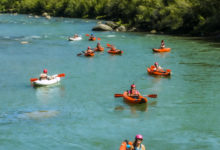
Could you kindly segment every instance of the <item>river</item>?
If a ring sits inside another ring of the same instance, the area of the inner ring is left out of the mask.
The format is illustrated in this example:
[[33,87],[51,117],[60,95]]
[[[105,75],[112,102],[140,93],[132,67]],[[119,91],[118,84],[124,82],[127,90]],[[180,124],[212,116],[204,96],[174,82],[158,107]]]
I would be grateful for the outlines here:
[[[150,150],[218,150],[220,146],[220,100],[220,44],[188,37],[181,37],[165,35],[155,35],[143,33],[103,32],[92,32],[91,29],[98,20],[62,18],[53,18],[49,20],[42,17],[36,18],[32,16],[4,14],[0,16],[0,68],[1,72],[0,85],[0,150],[24,150],[28,149],[37,150],[41,149],[54,150],[72,150],[76,149],[83,150],[110,150],[119,149],[121,142],[126,139],[133,141],[136,134],[140,134],[144,136],[143,144]],[[124,102],[122,98],[114,98],[114,94],[128,90],[132,83],[136,84],[138,90],[144,95],[157,94],[159,98],[148,98],[148,104],[131,105]],[[45,67],[50,75],[62,73],[67,74],[58,85],[47,87],[34,88],[30,83],[30,78],[37,78]],[[90,42],[85,34],[92,34],[100,38],[101,45],[105,47],[105,51],[97,53],[93,59],[76,55],[82,51],[86,50],[88,46],[95,47],[98,42]],[[163,67],[173,70],[171,77],[157,77],[147,74],[146,68],[157,61]],[[120,56],[114,56],[107,53],[106,43],[112,44],[125,52]],[[167,47],[172,48],[171,52],[160,54],[152,52],[152,48],[159,47],[163,38]],[[66,39],[76,33],[81,35],[83,39],[79,41],[70,41]]]

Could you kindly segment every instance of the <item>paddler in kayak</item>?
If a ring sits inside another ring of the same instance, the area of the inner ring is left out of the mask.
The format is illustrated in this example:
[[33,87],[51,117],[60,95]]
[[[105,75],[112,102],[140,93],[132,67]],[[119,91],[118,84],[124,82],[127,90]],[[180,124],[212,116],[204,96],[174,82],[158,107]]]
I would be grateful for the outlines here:
[[137,85],[133,84],[132,83],[131,88],[128,92],[128,96],[135,98],[137,98],[138,99],[140,94],[138,90],[136,90],[136,86]]
[[145,147],[143,143],[142,145],[143,137],[143,136],[139,134],[135,136],[135,141],[134,142],[128,141],[127,140],[123,141],[119,149],[120,150],[145,150]]
[[101,49],[102,48],[100,42],[98,42],[96,47],[97,49]]
[[163,39],[161,42],[161,46],[160,47],[161,49],[165,48],[165,44]]
[[156,71],[160,72],[164,72],[163,68],[160,66],[159,65],[157,61],[156,63],[155,61],[153,70]]
[[73,38],[75,38],[79,37],[78,34],[74,34]]
[[109,50],[113,51],[116,51],[117,50],[114,45],[111,45],[111,49]]
[[92,47],[88,47],[86,51],[85,52],[85,53],[90,54],[90,53],[94,53],[94,51],[90,48]]
[[39,80],[51,80],[52,78],[52,77],[47,75],[48,72],[46,68],[45,70],[44,68],[43,73],[40,74],[40,76]]
[[139,134],[135,136],[135,140],[133,144],[133,149],[136,150],[145,150],[145,146],[142,144],[141,144],[143,140],[143,136]]
[[89,40],[93,40],[93,38],[95,38],[93,34],[91,34]]

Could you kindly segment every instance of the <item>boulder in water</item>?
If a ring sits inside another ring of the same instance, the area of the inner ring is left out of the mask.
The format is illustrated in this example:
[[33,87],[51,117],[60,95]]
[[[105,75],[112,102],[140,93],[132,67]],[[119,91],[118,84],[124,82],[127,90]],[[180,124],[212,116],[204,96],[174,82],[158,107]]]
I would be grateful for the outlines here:
[[117,30],[115,31],[120,32],[126,32],[127,30],[125,26],[123,25],[121,25],[115,29]]
[[49,111],[37,111],[25,113],[23,114],[29,119],[43,119],[58,116],[56,115],[60,112],[53,110],[55,111],[51,110]]
[[104,23],[109,26],[113,29],[117,28],[119,26],[117,24],[112,21],[108,21]]
[[151,30],[150,33],[152,34],[156,34],[158,32],[155,30]]
[[94,26],[92,30],[95,31],[112,31],[113,30],[110,26],[103,24],[99,24],[95,26],[95,28]]

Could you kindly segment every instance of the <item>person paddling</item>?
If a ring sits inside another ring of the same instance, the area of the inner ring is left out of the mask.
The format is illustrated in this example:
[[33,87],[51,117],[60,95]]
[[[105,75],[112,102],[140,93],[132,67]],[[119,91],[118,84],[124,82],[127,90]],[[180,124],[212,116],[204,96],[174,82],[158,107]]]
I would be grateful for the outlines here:
[[48,80],[52,79],[52,77],[47,75],[48,72],[46,68],[45,70],[44,68],[43,73],[40,74],[40,78],[38,79],[43,80]]
[[88,47],[86,51],[84,52],[87,53],[94,53],[94,51],[90,48],[92,47]]
[[111,49],[109,50],[113,51],[116,51],[117,50],[114,45],[111,45]]
[[135,98],[137,98],[138,99],[140,94],[138,90],[136,90],[136,86],[137,85],[133,84],[132,83],[131,88],[128,92],[128,96]]
[[79,37],[78,34],[74,34],[73,38],[75,38]]
[[97,48],[98,49],[102,48],[100,42],[98,42],[97,45],[96,49]]
[[165,44],[163,39],[161,42],[161,46],[160,47],[161,49],[165,48]]
[[93,34],[91,34],[89,40],[93,40],[93,38],[95,38]]
[[159,66],[158,62],[155,62],[154,65],[154,69],[153,70],[155,71],[164,72],[162,67],[160,66]]
[[134,140],[133,146],[134,150],[145,150],[145,147],[143,143],[142,145],[143,137],[141,134],[139,134],[135,136],[135,142]]

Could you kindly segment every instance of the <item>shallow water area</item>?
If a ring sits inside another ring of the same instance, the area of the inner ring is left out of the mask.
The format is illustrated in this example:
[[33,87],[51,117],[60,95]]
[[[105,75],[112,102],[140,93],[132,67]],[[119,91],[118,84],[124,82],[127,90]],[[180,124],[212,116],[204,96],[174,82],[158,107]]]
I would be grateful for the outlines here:
[[[219,109],[220,89],[220,48],[219,44],[187,37],[180,37],[164,35],[153,35],[142,33],[96,32],[90,30],[98,20],[62,18],[52,18],[48,20],[42,17],[36,18],[25,15],[18,15],[2,14],[0,18],[0,68],[1,72],[0,85],[0,149],[15,149],[19,150],[30,149],[34,150],[43,149],[52,150],[69,149],[76,149],[107,150],[118,149],[124,139],[133,140],[136,134],[141,134],[145,137],[143,142],[148,149],[154,150],[161,149],[165,150],[176,149],[181,150],[190,149],[217,150],[220,146]],[[128,89],[132,83],[136,84],[138,90],[144,95],[157,94],[159,98],[148,98],[149,104],[133,105],[124,102],[122,98],[114,98],[114,93],[122,93]],[[66,73],[58,85],[34,88],[30,82],[30,78],[37,78],[44,68],[48,69],[48,75]],[[98,41],[90,42],[85,34],[92,34],[101,39],[100,44],[105,48],[104,52],[97,52],[94,57],[76,56],[89,46],[94,48]],[[169,77],[148,75],[146,68],[151,66],[156,61],[164,68],[171,69],[173,74]],[[125,52],[121,55],[111,55],[107,53],[106,43],[112,44]],[[171,47],[171,51],[167,53],[153,53],[152,48],[158,48],[163,38],[167,47]],[[67,41],[73,34],[79,34],[83,40],[75,41]]]

